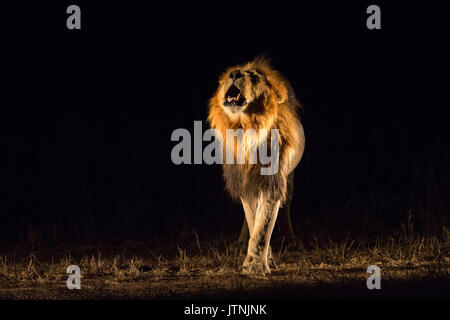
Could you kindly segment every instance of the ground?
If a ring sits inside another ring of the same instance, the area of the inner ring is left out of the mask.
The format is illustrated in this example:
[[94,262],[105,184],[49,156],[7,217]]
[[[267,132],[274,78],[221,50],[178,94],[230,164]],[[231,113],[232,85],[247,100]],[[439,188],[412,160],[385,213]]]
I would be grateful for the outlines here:
[[[212,299],[232,298],[243,299],[251,298],[276,299],[340,299],[427,298],[450,299],[450,234],[445,227],[441,233],[430,236],[420,236],[406,233],[395,238],[355,239],[346,238],[319,240],[315,238],[296,249],[286,248],[283,242],[274,242],[274,254],[277,265],[269,276],[254,278],[241,275],[240,268],[245,256],[245,249],[229,239],[208,240],[200,239],[195,232],[192,241],[178,243],[160,239],[149,242],[129,242],[114,245],[94,244],[79,246],[69,246],[30,250],[27,246],[9,246],[0,250],[0,299],[195,299],[199,298]],[[79,265],[82,273],[80,290],[69,290],[66,286],[67,275],[66,270],[69,265]],[[367,290],[366,281],[369,276],[366,272],[368,265],[378,265],[381,269],[381,290]]]

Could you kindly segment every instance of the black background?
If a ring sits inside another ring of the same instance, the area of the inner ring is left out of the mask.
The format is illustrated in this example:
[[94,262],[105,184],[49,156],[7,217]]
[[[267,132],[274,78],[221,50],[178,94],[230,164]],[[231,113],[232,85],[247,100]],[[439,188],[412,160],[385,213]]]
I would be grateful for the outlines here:
[[[449,36],[447,29],[448,15],[442,6],[431,4],[365,2],[351,3],[304,2],[293,4],[255,2],[251,4],[227,2],[211,4],[169,2],[165,4],[73,1],[74,2],[2,4],[0,9],[1,37],[0,193],[1,238],[5,241],[23,241],[31,229],[39,232],[45,241],[121,240],[125,238],[149,238],[155,235],[177,237],[194,229],[206,236],[238,233],[242,218],[241,209],[225,194],[219,166],[171,164],[170,152],[175,143],[169,139],[174,128],[185,128],[192,132],[194,120],[201,120],[206,128],[207,101],[216,88],[218,75],[230,65],[245,62],[264,52],[272,59],[273,65],[289,79],[305,109],[304,124],[307,142],[304,157],[296,173],[293,219],[298,233],[305,221],[331,220],[352,198],[362,199],[360,211],[389,227],[403,221],[409,210],[427,210],[427,181],[433,179],[434,193],[442,200],[448,199],[449,181],[448,78]],[[82,30],[68,30],[66,9],[69,4],[79,4],[82,14]],[[382,30],[368,30],[366,9],[371,3],[381,6]],[[382,197],[383,213],[370,211],[373,197]]]

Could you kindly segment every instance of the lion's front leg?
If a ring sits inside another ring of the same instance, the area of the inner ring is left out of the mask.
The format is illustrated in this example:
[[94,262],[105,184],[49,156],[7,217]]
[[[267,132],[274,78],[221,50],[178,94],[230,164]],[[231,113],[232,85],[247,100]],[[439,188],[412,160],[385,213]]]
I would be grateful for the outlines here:
[[[256,212],[258,208],[258,202],[245,200],[246,199],[241,198],[241,200],[245,214],[246,224],[248,226],[249,234],[251,235],[253,231],[254,226],[256,217]],[[245,268],[250,262],[251,258],[252,257],[247,254],[243,264],[245,270]]]
[[[250,237],[247,255],[245,259],[243,273],[250,275],[264,275],[270,273],[270,270],[268,262],[270,240],[277,216],[280,203],[281,202],[262,198],[256,206],[252,206],[247,203],[244,205],[245,201],[243,201],[244,209],[246,213],[247,222],[249,225]],[[247,217],[254,217],[253,221]]]

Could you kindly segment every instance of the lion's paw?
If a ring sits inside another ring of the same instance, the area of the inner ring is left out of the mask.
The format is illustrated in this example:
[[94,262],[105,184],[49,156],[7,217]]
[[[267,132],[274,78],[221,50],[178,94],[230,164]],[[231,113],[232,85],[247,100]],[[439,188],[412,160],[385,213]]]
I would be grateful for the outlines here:
[[252,276],[264,276],[268,274],[270,274],[270,269],[267,262],[260,258],[256,258],[249,256],[247,256],[244,262],[243,267],[242,273],[245,275]]

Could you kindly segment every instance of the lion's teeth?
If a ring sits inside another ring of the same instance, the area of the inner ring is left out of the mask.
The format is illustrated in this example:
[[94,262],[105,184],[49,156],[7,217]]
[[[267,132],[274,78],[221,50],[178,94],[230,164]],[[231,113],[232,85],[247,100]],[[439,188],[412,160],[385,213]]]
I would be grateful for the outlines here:
[[236,98],[236,100],[239,100],[240,94],[240,92]]

